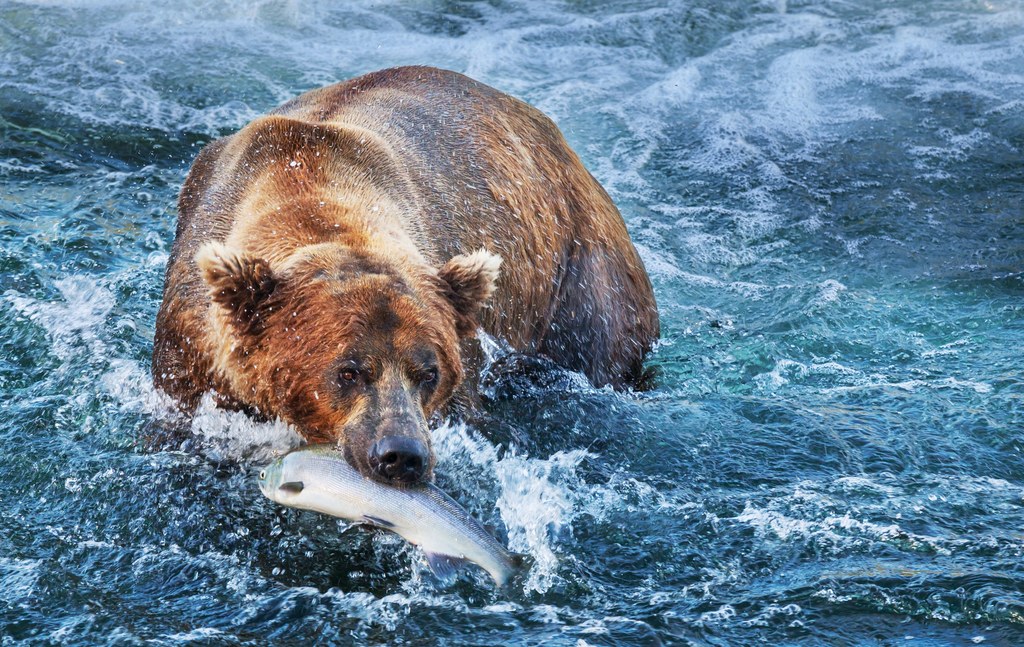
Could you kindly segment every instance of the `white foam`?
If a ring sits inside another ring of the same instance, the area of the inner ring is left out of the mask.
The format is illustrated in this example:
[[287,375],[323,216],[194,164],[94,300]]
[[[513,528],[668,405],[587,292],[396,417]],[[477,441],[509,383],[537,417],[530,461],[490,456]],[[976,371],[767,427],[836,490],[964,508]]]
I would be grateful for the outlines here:
[[980,381],[960,379],[952,376],[938,379],[915,379],[896,381],[889,380],[888,376],[880,374],[869,374],[852,384],[828,387],[824,392],[836,392],[879,389],[896,389],[909,392],[913,392],[921,389],[942,390],[949,389],[961,391],[969,390],[979,394],[988,394],[994,389],[990,384]]
[[7,291],[4,296],[15,309],[45,330],[51,341],[51,350],[58,359],[65,361],[73,359],[79,352],[78,348],[84,345],[92,358],[105,358],[106,346],[98,334],[115,304],[115,300],[111,292],[91,277],[82,275],[72,275],[60,279],[54,283],[63,301],[44,301],[25,296],[13,290]]
[[114,358],[109,361],[109,369],[99,377],[99,384],[103,391],[112,398],[124,410],[152,414],[167,418],[175,417],[177,410],[177,406],[173,399],[154,387],[150,372],[136,361]]
[[293,427],[282,421],[266,422],[257,422],[242,412],[224,410],[217,407],[212,393],[207,393],[203,397],[191,420],[191,432],[201,440],[203,451],[211,460],[266,462],[299,446],[302,442],[302,438]]
[[708,624],[715,625],[721,624],[729,622],[732,618],[736,617],[737,613],[734,607],[728,604],[724,604],[714,611],[705,612],[701,614],[697,621],[698,624],[704,625]]
[[861,371],[831,360],[818,360],[809,363],[783,358],[776,361],[771,371],[755,376],[754,380],[760,387],[770,389],[777,389],[792,382],[802,382],[810,378],[827,378],[827,382],[832,383],[838,382],[844,386],[851,385],[862,385],[868,383],[870,378]]
[[[905,491],[902,483],[890,477],[854,476],[825,481],[805,480],[777,492],[768,500],[759,504],[748,501],[740,514],[726,521],[741,523],[753,528],[757,536],[767,541],[775,540],[786,543],[810,543],[829,554],[844,555],[853,550],[862,550],[875,543],[898,543],[912,550],[923,550],[951,556],[977,545],[978,539],[938,530],[934,535],[908,531],[901,524],[906,514],[915,517],[932,508],[982,505],[993,512],[1015,510],[1024,498],[1024,489],[1000,479],[946,474],[913,484],[910,491]],[[885,519],[882,524],[870,519]]]
[[782,359],[777,361],[774,367],[770,372],[758,375],[754,377],[755,382],[764,387],[776,389],[789,383],[793,377],[802,378],[810,372],[808,368],[805,364],[792,360],[786,359]]
[[829,279],[822,282],[817,285],[818,293],[812,300],[807,309],[808,312],[815,312],[824,308],[838,301],[840,297],[848,288],[838,281],[833,279]]
[[742,624],[745,626],[766,627],[778,622],[782,618],[791,618],[800,615],[803,610],[799,605],[791,603],[786,605],[770,604],[765,607],[753,617],[743,621]]
[[0,160],[0,172],[6,175],[13,175],[21,173],[34,174],[42,174],[47,172],[41,165],[35,164],[27,164],[16,158],[9,158],[5,160]]
[[925,546],[947,556],[950,552],[941,539],[906,532],[897,524],[879,524],[858,519],[847,513],[840,515],[827,515],[822,518],[812,519],[793,517],[778,510],[757,508],[748,502],[741,514],[736,516],[733,520],[752,526],[760,538],[776,537],[782,541],[812,541],[823,549],[836,554],[842,554],[852,548],[875,542],[886,542],[898,539]]
[[861,476],[846,476],[835,479],[834,484],[843,491],[851,494],[865,491],[882,496],[893,496],[899,493],[897,488],[885,484],[879,483],[873,479]]
[[[957,134],[947,130],[939,131],[946,139],[949,145],[944,147],[936,146],[912,146],[907,150],[911,155],[921,158],[932,158],[942,161],[964,161],[968,159],[972,151],[992,138],[991,134],[976,128],[967,133]],[[919,159],[916,163],[918,168],[928,168],[929,159]]]
[[640,92],[632,102],[646,108],[654,108],[661,115],[667,115],[679,110],[686,109],[688,105],[693,99],[701,80],[700,70],[693,63],[688,63],[667,72]]
[[[212,627],[200,627],[189,631],[163,635],[162,638],[177,643],[185,643],[208,640],[224,635],[222,630]],[[156,641],[158,644],[162,641],[158,640]]]
[[658,251],[646,245],[634,242],[634,245],[641,258],[645,268],[651,276],[658,278],[665,279],[675,278],[683,275],[683,273],[668,252]]
[[116,302],[112,290],[96,278],[84,275],[72,275],[57,280],[54,284],[60,294],[60,300],[44,301],[25,296],[15,291],[8,291],[4,296],[14,309],[45,330],[51,342],[51,353],[66,366],[85,360],[96,374],[99,391],[112,398],[122,410],[174,418],[177,411],[175,403],[163,393],[154,388],[148,369],[137,361],[114,357],[106,338],[111,327],[136,329],[135,320],[123,316],[111,325],[110,321]]

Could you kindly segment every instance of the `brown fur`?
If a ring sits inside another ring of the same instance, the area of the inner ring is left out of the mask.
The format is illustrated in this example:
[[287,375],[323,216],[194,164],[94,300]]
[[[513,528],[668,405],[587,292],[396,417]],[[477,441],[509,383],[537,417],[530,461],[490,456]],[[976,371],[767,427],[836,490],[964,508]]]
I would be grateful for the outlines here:
[[[191,408],[208,389],[218,394],[221,404],[291,421],[311,441],[339,441],[360,467],[367,446],[398,421],[425,439],[426,420],[445,405],[464,378],[460,348],[478,326],[523,352],[544,354],[566,367],[584,372],[596,385],[628,386],[640,377],[642,358],[658,335],[657,313],[650,284],[617,210],[548,118],[528,105],[456,73],[421,67],[386,70],[306,93],[201,151],[181,191],[177,234],[167,271],[164,298],[158,317],[153,363],[155,384]],[[337,386],[346,362],[359,362],[359,388]],[[427,388],[425,378],[436,367],[437,380]]]

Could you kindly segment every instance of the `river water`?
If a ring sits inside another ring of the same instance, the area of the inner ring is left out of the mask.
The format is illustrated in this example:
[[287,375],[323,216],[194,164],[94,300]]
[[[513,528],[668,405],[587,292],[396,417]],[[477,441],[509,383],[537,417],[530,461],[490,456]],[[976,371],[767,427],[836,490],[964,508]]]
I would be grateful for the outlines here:
[[[9,2],[0,7],[0,644],[312,644],[563,645],[746,644],[1024,644],[1024,5],[1014,1],[537,2]],[[252,470],[296,438],[290,429],[203,407],[181,451],[146,451],[146,430],[170,415],[148,376],[155,316],[175,223],[175,195],[198,149],[301,91],[380,68],[415,63],[455,69],[526,100],[548,113],[619,205],[655,284],[664,336],[649,363],[661,373],[655,389],[634,395],[594,389],[574,375],[541,369],[487,383],[489,418],[473,426],[452,422],[435,431],[439,484],[536,565],[509,592],[496,592],[481,571],[465,570],[453,583],[434,580],[417,551],[392,535],[370,532],[312,513],[281,509],[260,496]]]

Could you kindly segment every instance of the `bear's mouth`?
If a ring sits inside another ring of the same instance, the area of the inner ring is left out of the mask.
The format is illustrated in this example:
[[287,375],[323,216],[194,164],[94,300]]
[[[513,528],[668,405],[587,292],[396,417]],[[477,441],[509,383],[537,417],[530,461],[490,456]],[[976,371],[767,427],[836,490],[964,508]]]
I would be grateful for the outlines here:
[[360,463],[356,458],[356,454],[350,446],[342,444],[340,441],[335,444],[335,448],[342,453],[343,457],[349,465],[357,470],[361,474],[365,476],[372,476],[369,472],[369,466]]

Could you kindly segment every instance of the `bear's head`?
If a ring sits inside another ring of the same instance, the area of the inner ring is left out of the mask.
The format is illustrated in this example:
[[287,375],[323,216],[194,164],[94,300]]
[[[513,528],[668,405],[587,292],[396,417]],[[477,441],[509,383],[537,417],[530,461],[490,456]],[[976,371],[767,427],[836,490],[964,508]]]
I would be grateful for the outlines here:
[[434,461],[427,421],[448,401],[463,378],[459,340],[475,333],[480,308],[494,290],[501,259],[485,250],[455,257],[437,269],[431,268],[420,259],[404,259],[364,250],[326,246],[308,248],[273,268],[268,261],[218,243],[206,243],[195,258],[210,295],[216,353],[214,370],[231,391],[231,397],[270,418],[279,417],[294,425],[309,443],[337,443],[355,468],[382,481],[403,485],[431,479]]

